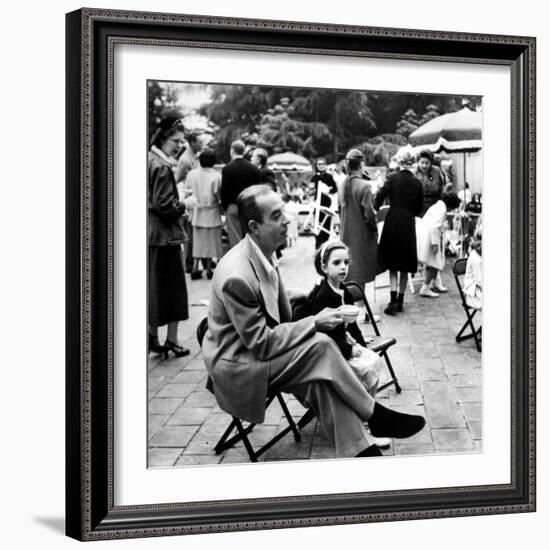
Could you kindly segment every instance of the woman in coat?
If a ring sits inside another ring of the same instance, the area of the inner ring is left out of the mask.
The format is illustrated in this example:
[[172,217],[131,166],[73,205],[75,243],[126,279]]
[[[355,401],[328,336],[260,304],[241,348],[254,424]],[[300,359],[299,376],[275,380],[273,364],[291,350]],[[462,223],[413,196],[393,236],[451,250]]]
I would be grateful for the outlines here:
[[[189,354],[189,350],[180,346],[177,339],[178,322],[188,318],[188,305],[184,263],[181,245],[185,242],[186,236],[183,226],[184,204],[179,199],[171,160],[184,143],[184,126],[178,118],[168,117],[161,121],[152,137],[152,146],[148,156],[148,242],[149,246],[148,259],[148,318],[149,329],[148,350],[166,355],[170,351],[179,357]],[[160,345],[158,338],[158,327],[168,325],[165,345]]]
[[427,149],[421,151],[418,156],[417,170],[414,175],[421,181],[423,188],[423,207],[420,216],[423,217],[429,208],[440,199],[445,187],[446,181],[444,174],[438,167],[433,165],[433,154]]
[[404,295],[409,273],[415,273],[418,267],[415,222],[415,217],[421,213],[423,202],[423,191],[422,184],[411,172],[414,161],[414,154],[410,148],[405,148],[397,153],[396,160],[399,170],[390,174],[383,185],[379,190],[375,198],[374,207],[377,211],[387,199],[390,207],[386,216],[379,245],[379,251],[380,263],[389,270],[390,280],[390,302],[383,312],[389,315],[394,315],[403,310]]
[[199,158],[200,167],[192,170],[188,173],[187,182],[190,189],[193,208],[192,224],[193,228],[193,248],[194,266],[191,275],[191,279],[199,279],[202,275],[199,264],[201,258],[207,270],[207,276],[210,280],[213,276],[212,265],[212,258],[220,258],[222,254],[220,187],[221,183],[221,175],[214,167],[216,160],[215,153],[210,149],[204,149]]
[[431,285],[435,283],[439,272],[443,270],[445,266],[445,254],[444,227],[448,211],[457,208],[460,204],[460,198],[454,193],[444,193],[439,201],[430,207],[419,224],[418,247],[418,255],[419,259],[425,266],[425,275],[424,282],[420,290],[419,295],[424,297],[437,298],[440,294],[435,291],[438,287],[431,289]]
[[378,272],[377,255],[377,243],[378,237],[376,215],[373,207],[371,186],[369,182],[363,179],[364,157],[361,151],[357,149],[352,149],[347,154],[348,175],[339,190],[339,199],[341,223],[341,229],[340,238],[349,248],[353,260],[350,267],[348,278],[363,287],[366,283],[374,280]]

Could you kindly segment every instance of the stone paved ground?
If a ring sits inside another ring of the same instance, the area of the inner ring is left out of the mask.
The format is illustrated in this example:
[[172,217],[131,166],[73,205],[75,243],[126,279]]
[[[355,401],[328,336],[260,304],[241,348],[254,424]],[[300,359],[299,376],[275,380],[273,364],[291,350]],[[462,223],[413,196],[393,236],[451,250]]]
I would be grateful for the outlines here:
[[[382,451],[386,455],[395,455],[470,452],[481,449],[482,372],[481,357],[472,339],[456,344],[455,336],[465,319],[450,269],[451,259],[443,275],[443,281],[450,291],[436,299],[423,298],[409,292],[406,296],[405,311],[401,316],[387,317],[380,312],[390,294],[383,276],[378,278],[377,285],[383,287],[368,292],[374,310],[381,314],[380,330],[382,334],[396,336],[397,344],[390,348],[390,357],[402,388],[399,395],[392,386],[377,395],[381,403],[400,411],[421,414],[426,417],[427,425],[421,432],[411,438],[393,441],[391,447]],[[206,314],[210,283],[206,278],[198,281],[188,280],[190,319],[179,326],[179,338],[182,345],[191,349],[191,355],[180,359],[150,355],[148,367],[148,395],[149,467],[165,467],[249,461],[242,443],[217,456],[212,449],[231,420],[217,405],[215,399],[204,387],[207,376],[195,335],[196,326]],[[304,428],[301,442],[296,443],[290,433],[259,459],[264,461],[335,458],[334,451],[314,421]],[[312,266],[313,238],[304,236],[291,248],[285,250],[281,263],[281,272],[287,288],[310,289],[317,277]],[[260,446],[273,437],[284,423],[279,405],[274,403],[268,410],[264,424],[255,427],[250,437],[252,444]],[[299,419],[305,409],[289,394],[287,400],[292,415]],[[368,335],[370,326],[364,324],[361,329]]]

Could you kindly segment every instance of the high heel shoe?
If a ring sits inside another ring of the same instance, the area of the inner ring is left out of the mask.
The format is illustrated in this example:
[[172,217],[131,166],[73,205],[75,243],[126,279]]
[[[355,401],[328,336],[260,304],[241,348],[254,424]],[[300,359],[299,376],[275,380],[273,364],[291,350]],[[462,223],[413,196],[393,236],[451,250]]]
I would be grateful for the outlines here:
[[172,351],[176,357],[182,357],[188,355],[190,352],[190,350],[179,345],[179,344],[166,340],[164,344],[164,346],[166,350],[166,355],[170,351]]
[[158,337],[148,334],[148,353],[152,353],[151,352],[163,355],[166,360],[168,357],[168,349],[164,346],[159,343]]

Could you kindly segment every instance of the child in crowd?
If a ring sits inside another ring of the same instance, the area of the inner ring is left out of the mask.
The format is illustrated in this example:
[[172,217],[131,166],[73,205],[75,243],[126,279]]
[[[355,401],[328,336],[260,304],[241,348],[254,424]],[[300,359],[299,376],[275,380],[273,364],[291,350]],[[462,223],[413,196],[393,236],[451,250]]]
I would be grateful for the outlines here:
[[300,206],[299,206],[298,199],[289,195],[286,192],[283,196],[284,206],[284,213],[290,222],[287,229],[287,247],[293,246],[296,242],[298,238],[298,223]]
[[476,230],[467,262],[466,267],[463,284],[466,303],[471,307],[478,310],[482,310],[482,236],[481,227]]
[[[351,293],[343,284],[348,274],[350,259],[349,248],[340,241],[327,241],[316,252],[314,262],[316,270],[324,279],[314,287],[309,296],[309,301],[314,315],[326,307],[339,308],[344,312],[346,306],[353,306],[353,299]],[[375,397],[379,381],[379,372],[383,362],[382,358],[376,353],[367,348],[367,341],[363,336],[355,320],[351,322],[345,322],[327,333],[336,343],[351,367],[371,395]],[[390,440],[386,438],[374,438],[377,446],[381,447],[390,445]],[[351,316],[356,318],[359,311],[356,307],[356,314]],[[346,310],[344,317],[349,314]]]

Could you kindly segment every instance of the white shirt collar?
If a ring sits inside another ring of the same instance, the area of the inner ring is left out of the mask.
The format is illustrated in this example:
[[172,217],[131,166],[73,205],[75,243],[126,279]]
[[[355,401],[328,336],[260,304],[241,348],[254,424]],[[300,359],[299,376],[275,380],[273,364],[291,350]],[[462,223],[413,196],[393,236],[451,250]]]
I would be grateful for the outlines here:
[[157,146],[153,145],[150,150],[159,156],[164,160],[171,164],[172,164],[173,161],[159,148]]
[[262,265],[268,274],[271,275],[275,270],[278,265],[278,261],[275,254],[273,254],[270,262],[266,257],[261,250],[255,241],[251,238],[248,232],[245,237],[249,242],[257,255]]

